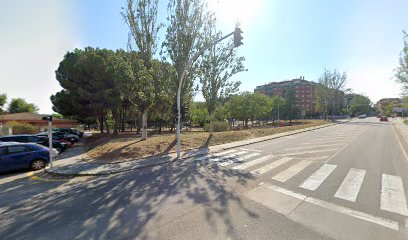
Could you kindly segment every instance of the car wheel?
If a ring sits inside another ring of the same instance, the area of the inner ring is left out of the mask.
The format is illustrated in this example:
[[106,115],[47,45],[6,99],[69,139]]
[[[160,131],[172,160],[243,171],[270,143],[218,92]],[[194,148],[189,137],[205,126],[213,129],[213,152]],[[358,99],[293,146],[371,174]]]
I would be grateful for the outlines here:
[[37,160],[32,161],[30,165],[30,168],[35,171],[35,170],[39,170],[45,167],[46,164],[44,160],[39,159],[35,159]]
[[56,148],[56,149],[60,154],[62,152],[62,148],[58,148],[60,147]]

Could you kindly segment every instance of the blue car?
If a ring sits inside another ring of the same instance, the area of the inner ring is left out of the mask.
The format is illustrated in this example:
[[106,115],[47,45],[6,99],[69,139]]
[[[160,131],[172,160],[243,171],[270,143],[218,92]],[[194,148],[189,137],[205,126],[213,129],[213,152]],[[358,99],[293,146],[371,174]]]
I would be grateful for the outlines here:
[[6,172],[19,169],[25,169],[38,170],[44,168],[49,162],[49,151],[44,147],[40,145],[32,143],[20,143],[4,142],[0,142],[0,172]]

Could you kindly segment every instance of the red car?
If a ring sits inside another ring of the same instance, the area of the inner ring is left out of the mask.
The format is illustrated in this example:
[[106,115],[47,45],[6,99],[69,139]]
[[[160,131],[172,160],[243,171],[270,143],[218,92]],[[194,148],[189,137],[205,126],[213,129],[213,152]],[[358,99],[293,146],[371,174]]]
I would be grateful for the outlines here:
[[388,118],[386,116],[382,116],[380,119],[380,121],[388,122]]

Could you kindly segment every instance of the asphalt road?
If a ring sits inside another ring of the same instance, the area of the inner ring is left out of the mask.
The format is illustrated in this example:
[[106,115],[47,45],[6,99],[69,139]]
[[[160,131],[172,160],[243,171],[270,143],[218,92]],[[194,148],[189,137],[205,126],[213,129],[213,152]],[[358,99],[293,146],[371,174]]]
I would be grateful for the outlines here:
[[29,176],[25,172],[0,176],[0,239],[408,239],[407,223],[408,161],[390,122],[381,124],[377,119],[368,118],[304,133],[224,151],[220,154],[193,158],[189,160],[106,177],[56,178],[39,173]]

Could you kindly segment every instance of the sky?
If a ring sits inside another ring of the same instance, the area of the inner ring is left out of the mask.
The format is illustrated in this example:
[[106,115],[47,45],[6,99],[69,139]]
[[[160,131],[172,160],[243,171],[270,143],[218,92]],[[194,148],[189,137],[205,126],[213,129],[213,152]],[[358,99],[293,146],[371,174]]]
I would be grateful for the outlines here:
[[[402,30],[408,30],[408,1],[404,0],[330,0],[208,0],[210,8],[216,13],[218,27],[226,34],[234,30],[236,22],[240,23],[243,34],[243,44],[238,50],[238,54],[246,58],[245,65],[248,71],[233,76],[233,80],[242,81],[240,91],[253,91],[256,86],[270,82],[286,80],[304,76],[306,80],[316,81],[325,69],[346,71],[348,75],[347,88],[352,88],[355,93],[365,94],[374,102],[386,97],[399,97],[401,87],[393,80],[394,70],[398,65],[400,52],[403,46]],[[66,52],[87,46],[112,49],[126,48],[128,29],[121,15],[125,0],[0,0],[0,93],[6,93],[9,99],[20,97],[37,105],[40,109],[40,113],[52,113],[49,97],[61,89],[55,77],[55,71]],[[167,1],[160,0],[159,21],[166,24],[167,10]],[[159,34],[159,43],[164,39],[165,28]]]

